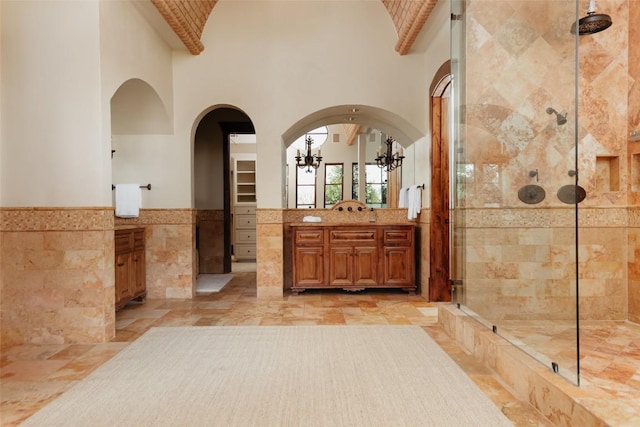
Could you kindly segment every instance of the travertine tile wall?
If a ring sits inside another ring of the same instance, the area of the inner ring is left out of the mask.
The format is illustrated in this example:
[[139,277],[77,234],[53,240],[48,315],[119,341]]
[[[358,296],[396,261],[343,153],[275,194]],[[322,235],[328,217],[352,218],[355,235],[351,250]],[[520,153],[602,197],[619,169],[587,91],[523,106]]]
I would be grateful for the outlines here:
[[[629,195],[629,204],[635,206],[629,210],[628,248],[629,252],[628,277],[628,302],[629,319],[640,324],[640,208],[636,207],[640,204],[640,161],[633,162],[634,157],[640,160],[640,141],[628,142],[629,161],[633,164],[629,168],[632,177]],[[629,16],[628,20],[629,40],[628,61],[629,65],[628,116],[628,132],[640,131],[640,26],[636,24],[640,21],[640,1],[629,1]],[[633,177],[638,180],[634,188],[633,184]]]
[[[430,243],[430,211],[427,209],[422,209],[417,219],[417,234],[418,238],[416,242],[416,283],[419,288],[419,294],[428,299],[429,295],[430,259],[430,250],[439,250],[439,248],[431,248]],[[450,277],[454,277],[452,274]]]
[[197,229],[198,253],[198,274],[219,274],[224,273],[224,254],[225,250],[224,245],[224,210],[197,210]]
[[283,210],[279,209],[256,209],[257,269],[257,295],[259,299],[269,300],[270,299],[281,299],[284,293],[284,273],[285,269],[284,262],[285,257],[284,250]]
[[629,320],[640,324],[640,208],[632,208],[629,212],[628,245],[628,304]]
[[193,285],[196,275],[195,231],[196,217],[196,211],[191,209],[141,209],[139,218],[115,218],[115,228],[132,227],[145,227],[146,261],[146,274],[147,296],[151,298],[190,298],[196,293]]
[[98,208],[2,208],[0,212],[0,233],[2,237],[0,274],[1,278],[1,336],[2,346],[21,343],[49,344],[95,342],[104,342],[113,338],[115,331],[114,290],[114,263],[113,210]]
[[[570,208],[551,208],[538,210],[516,209],[475,209],[467,211],[465,292],[467,299],[466,304],[487,319],[573,319],[576,314],[576,246],[575,211]],[[607,209],[584,208],[579,211],[578,250],[580,313],[582,319],[622,320],[627,318],[627,210],[623,208]]]
[[[466,86],[464,111],[465,161],[470,169],[465,184],[466,198],[458,205],[465,208],[466,258],[465,291],[468,305],[492,319],[560,318],[575,315],[575,213],[570,205],[564,205],[555,194],[563,186],[574,182],[569,174],[575,167],[574,42],[569,32],[576,5],[562,2],[476,0],[469,3],[467,11]],[[579,71],[578,165],[580,182],[588,197],[580,204],[579,223],[580,317],[592,319],[626,319],[635,308],[631,254],[635,253],[628,203],[640,200],[631,190],[627,133],[638,101],[631,101],[629,84],[638,72],[628,38],[638,32],[629,31],[630,13],[638,6],[624,0],[604,0],[598,3],[599,10],[611,15],[614,25],[604,32],[580,38]],[[546,196],[540,204],[528,205],[519,200],[518,191],[527,184],[537,184],[545,190]],[[568,124],[558,126],[554,116],[546,113],[548,106],[567,114]]]

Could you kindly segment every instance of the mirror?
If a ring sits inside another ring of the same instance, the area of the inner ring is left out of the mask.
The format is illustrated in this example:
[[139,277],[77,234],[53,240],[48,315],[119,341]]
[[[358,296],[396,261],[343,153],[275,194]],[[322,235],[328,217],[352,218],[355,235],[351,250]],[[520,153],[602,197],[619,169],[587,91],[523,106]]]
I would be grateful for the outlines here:
[[[391,150],[405,156],[402,166],[390,172],[378,166],[375,159],[380,151],[386,151],[386,140],[389,136],[378,130],[351,124],[335,124],[320,127],[302,135],[287,148],[287,172],[286,181],[287,207],[291,209],[330,208],[341,200],[357,199],[374,208],[393,208],[398,206],[398,196],[400,188],[414,184],[413,147],[403,147],[395,141]],[[311,138],[311,156],[307,156],[308,146],[308,138]],[[299,167],[300,162],[305,166]],[[318,164],[318,157],[322,158]]]

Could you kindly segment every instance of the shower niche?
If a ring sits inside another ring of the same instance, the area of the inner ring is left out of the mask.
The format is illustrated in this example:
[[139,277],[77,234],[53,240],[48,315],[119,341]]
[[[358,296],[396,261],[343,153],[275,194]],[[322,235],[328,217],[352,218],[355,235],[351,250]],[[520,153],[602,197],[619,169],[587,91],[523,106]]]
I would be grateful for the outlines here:
[[596,191],[601,192],[615,192],[620,191],[620,162],[618,156],[596,156]]
[[635,153],[637,154],[632,154],[631,159],[631,180],[632,178],[631,187],[633,192],[640,192],[640,153]]

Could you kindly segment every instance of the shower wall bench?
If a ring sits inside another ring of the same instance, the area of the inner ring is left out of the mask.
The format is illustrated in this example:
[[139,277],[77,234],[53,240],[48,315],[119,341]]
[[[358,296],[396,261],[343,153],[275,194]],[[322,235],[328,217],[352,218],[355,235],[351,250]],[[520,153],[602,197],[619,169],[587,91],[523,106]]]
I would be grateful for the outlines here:
[[293,280],[291,289],[293,296],[307,289],[320,288],[339,288],[349,291],[358,291],[368,288],[400,288],[414,295],[416,290],[415,279],[415,225],[411,223],[401,224],[366,223],[344,224],[299,223],[291,225],[293,256]]

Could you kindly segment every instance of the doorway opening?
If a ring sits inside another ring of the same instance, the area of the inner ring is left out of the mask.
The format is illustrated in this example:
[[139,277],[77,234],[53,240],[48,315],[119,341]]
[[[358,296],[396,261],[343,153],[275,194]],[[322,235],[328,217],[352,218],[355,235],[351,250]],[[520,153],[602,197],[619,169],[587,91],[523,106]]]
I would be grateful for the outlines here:
[[[194,173],[194,204],[196,211],[195,242],[196,258],[196,277],[203,275],[228,274],[232,272],[232,263],[234,256],[234,204],[232,199],[237,193],[233,188],[235,181],[232,175],[234,171],[231,153],[231,141],[233,135],[255,134],[254,125],[245,113],[237,109],[229,107],[215,108],[205,114],[197,125],[194,138],[193,163]],[[255,200],[255,180],[251,191]],[[255,236],[255,221],[252,232]],[[251,149],[255,152],[255,143]]]

